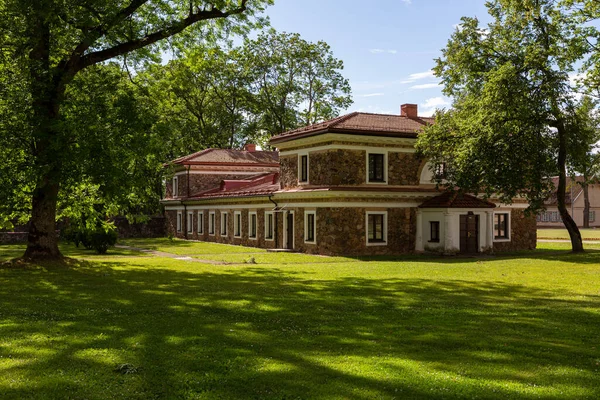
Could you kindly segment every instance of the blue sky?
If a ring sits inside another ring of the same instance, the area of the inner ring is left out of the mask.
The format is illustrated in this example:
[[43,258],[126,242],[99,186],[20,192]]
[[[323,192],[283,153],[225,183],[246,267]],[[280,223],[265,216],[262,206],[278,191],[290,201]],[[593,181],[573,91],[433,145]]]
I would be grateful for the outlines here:
[[431,72],[435,58],[439,57],[456,25],[462,16],[476,16],[484,21],[488,20],[484,0],[372,0],[368,1],[346,0],[275,0],[275,5],[268,8],[266,13],[270,17],[272,26],[279,31],[296,32],[309,41],[323,40],[330,45],[336,58],[343,60],[345,66],[343,74],[351,82],[354,104],[346,111],[356,111],[397,114],[402,103],[415,103],[419,105],[419,114],[424,116],[432,114],[436,107],[449,106],[449,99],[444,97],[436,79]]

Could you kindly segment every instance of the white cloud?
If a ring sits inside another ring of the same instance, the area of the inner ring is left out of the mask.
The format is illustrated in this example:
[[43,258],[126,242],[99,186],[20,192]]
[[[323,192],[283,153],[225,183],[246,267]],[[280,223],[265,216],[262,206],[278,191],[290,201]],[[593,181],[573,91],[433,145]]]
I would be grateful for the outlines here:
[[427,79],[435,77],[433,69],[429,71],[423,72],[418,73],[410,74],[408,78],[399,82],[402,84],[405,84],[412,83],[418,80]]
[[384,96],[385,94],[386,93],[379,92],[377,93],[372,93],[361,95],[357,95],[357,97],[366,97],[364,98],[373,97]]
[[447,107],[451,105],[450,99],[441,96],[439,97],[430,98],[424,101],[426,102],[420,104],[420,108],[419,115],[427,117],[427,116],[431,116],[435,113],[436,109],[443,108]]
[[374,49],[369,49],[369,53],[370,52],[374,54],[380,54],[384,53],[393,54],[397,54],[397,50],[393,49],[389,49],[373,48]]
[[428,84],[423,84],[411,86],[410,89],[417,90],[429,89],[433,88],[437,88],[441,85],[438,83],[426,83]]

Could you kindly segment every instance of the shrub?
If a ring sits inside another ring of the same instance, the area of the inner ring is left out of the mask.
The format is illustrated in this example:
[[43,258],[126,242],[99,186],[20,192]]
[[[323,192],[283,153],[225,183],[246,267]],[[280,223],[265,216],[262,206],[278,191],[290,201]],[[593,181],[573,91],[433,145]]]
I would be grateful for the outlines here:
[[78,248],[80,243],[88,250],[94,250],[99,254],[105,254],[109,248],[115,245],[118,238],[117,229],[113,223],[102,221],[100,221],[95,227],[84,226],[76,227],[69,227],[63,231],[63,238],[68,242],[74,243]]

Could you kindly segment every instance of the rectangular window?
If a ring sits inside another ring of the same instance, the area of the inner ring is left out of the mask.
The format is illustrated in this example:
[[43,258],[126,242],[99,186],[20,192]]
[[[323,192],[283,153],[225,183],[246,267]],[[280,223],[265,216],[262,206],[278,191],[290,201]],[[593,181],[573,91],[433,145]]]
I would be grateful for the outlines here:
[[310,243],[316,243],[316,211],[306,211],[305,214],[304,226],[305,236],[305,242]]
[[178,177],[176,176],[174,176],[172,182],[172,197],[178,197]]
[[249,238],[254,239],[256,239],[257,235],[257,216],[256,212],[250,212],[249,215]]
[[494,235],[495,239],[509,239],[509,232],[508,213],[495,213],[494,216]]
[[235,211],[234,214],[234,237],[241,237],[241,217],[242,219],[241,212],[239,211]]
[[197,216],[197,231],[200,235],[201,234],[203,233],[204,219],[204,214],[202,211],[198,211]]
[[440,222],[438,221],[430,221],[430,242],[440,242]]
[[188,212],[187,215],[187,223],[186,225],[188,234],[193,232],[193,212]]
[[436,180],[442,180],[447,178],[447,173],[446,164],[444,163],[440,163],[436,165],[435,169],[434,176]]
[[595,210],[593,211],[589,211],[589,222],[595,222]]
[[182,232],[182,214],[181,212],[177,212],[176,226],[177,232]]
[[209,235],[215,235],[215,213],[216,212],[213,211],[209,212]]
[[306,154],[304,155],[300,155],[300,168],[299,181],[304,183],[308,182],[308,155]]
[[367,212],[367,245],[382,245],[386,244],[387,240],[387,212]]
[[274,238],[274,216],[273,212],[265,212],[265,239],[268,240],[273,240]]
[[220,235],[223,236],[227,236],[228,226],[228,216],[227,212],[221,212],[221,222],[220,220],[221,226]]
[[368,181],[377,183],[381,182],[381,183],[385,182],[385,154],[378,154],[368,153]]

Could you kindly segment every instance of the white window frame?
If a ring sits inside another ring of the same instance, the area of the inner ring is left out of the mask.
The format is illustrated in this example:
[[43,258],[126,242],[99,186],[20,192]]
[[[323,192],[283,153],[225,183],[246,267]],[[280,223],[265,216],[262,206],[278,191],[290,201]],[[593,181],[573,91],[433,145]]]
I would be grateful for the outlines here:
[[595,221],[596,219],[596,211],[594,210],[590,210],[589,213],[589,220],[590,224],[592,222],[597,222]]
[[[308,244],[316,244],[317,242],[317,219],[316,210],[309,210],[304,212],[304,242]],[[313,240],[309,241],[308,238],[308,220],[309,215],[313,215],[314,216],[313,233]]]
[[[309,151],[298,152],[298,184],[301,185],[305,185],[309,184],[310,180],[310,156],[308,152]],[[303,156],[307,156],[307,177],[306,181],[301,181],[302,164],[301,161]]]
[[[365,216],[365,238],[366,246],[388,246],[388,211],[366,211]],[[369,242],[369,226],[368,228],[369,220],[369,215],[383,215],[383,242]]]
[[188,211],[187,214],[186,225],[187,233],[189,234],[193,233],[193,211]]
[[[492,229],[493,242],[509,242],[512,240],[511,229],[511,225],[512,223],[511,218],[511,214],[513,214],[509,211],[499,211],[493,213],[493,217],[491,229]],[[498,215],[499,214],[506,214],[507,216],[507,226],[506,228],[508,237],[506,238],[496,238],[495,223],[496,219],[496,215]]]
[[215,236],[216,232],[216,226],[215,228],[216,222],[215,211],[210,211],[209,214],[209,224],[208,234],[211,236]]
[[[264,235],[265,241],[274,241],[275,239],[275,217],[274,212],[270,211],[265,211],[264,216]],[[268,233],[268,227],[267,222],[269,214],[272,218],[272,223],[271,230],[272,230],[271,234],[272,234],[270,239]]]
[[174,176],[172,180],[172,197],[177,197],[179,196],[178,183],[178,176]]
[[177,232],[182,232],[182,225],[183,219],[182,221],[183,216],[182,215],[182,211],[178,211],[177,213],[176,222],[176,228]]
[[[375,185],[388,185],[388,176],[389,162],[388,164],[389,156],[389,151],[383,150],[366,150],[366,157],[365,161],[366,163],[366,173],[365,180],[366,184]],[[383,162],[384,166],[383,171],[383,182],[369,182],[369,155],[376,154],[383,154]]]
[[203,226],[204,220],[204,212],[202,211],[198,211],[197,214],[197,233],[199,234],[203,234],[204,232]]
[[[242,215],[241,211],[235,211],[234,214],[234,237],[237,238],[241,238],[242,236]],[[239,234],[236,233],[239,232]]]
[[228,235],[228,212],[226,211],[222,211],[220,215],[220,236],[225,237],[229,236]]
[[[258,238],[258,223],[257,212],[253,211],[248,213],[248,235],[249,239],[253,240],[257,240]],[[255,234],[256,235],[252,236],[252,217],[254,216],[256,223],[255,230]]]

